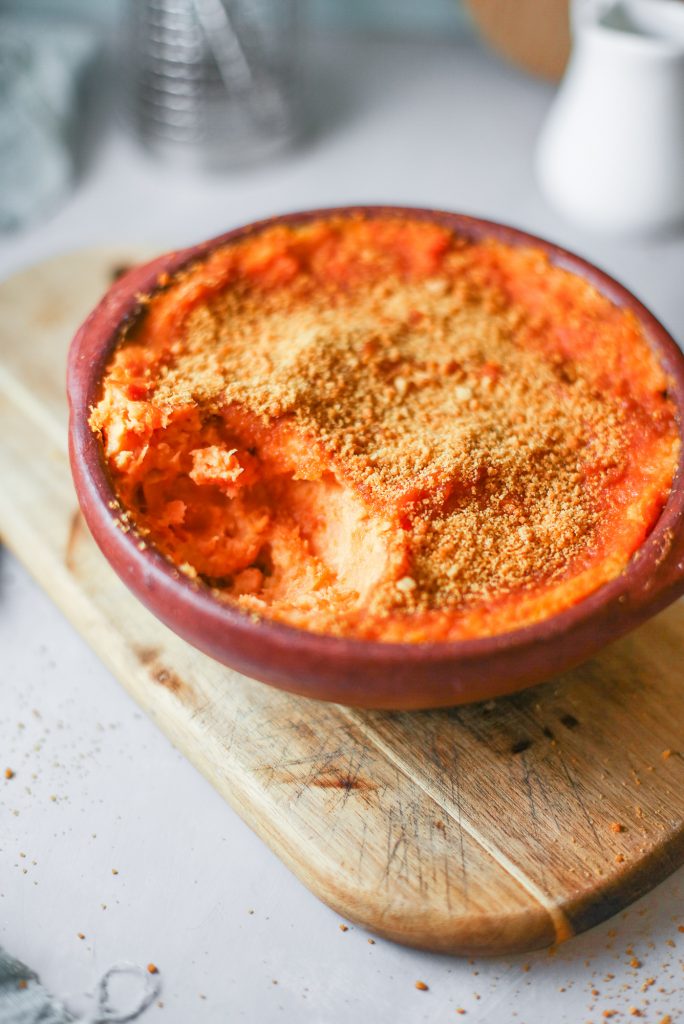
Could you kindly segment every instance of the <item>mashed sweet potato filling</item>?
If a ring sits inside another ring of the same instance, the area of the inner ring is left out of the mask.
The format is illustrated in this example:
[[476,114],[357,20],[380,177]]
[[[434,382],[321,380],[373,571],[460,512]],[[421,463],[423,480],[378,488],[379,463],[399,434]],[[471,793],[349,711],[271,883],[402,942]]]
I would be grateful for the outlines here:
[[496,634],[533,622],[569,607],[621,572],[652,528],[668,495],[679,455],[679,435],[667,381],[633,314],[614,306],[583,279],[550,264],[543,252],[489,241],[470,243],[427,221],[391,218],[333,218],[298,227],[275,227],[223,248],[160,285],[123,332],[103,380],[102,394],[91,415],[121,505],[144,543],[153,543],[178,569],[252,613],[320,632],[414,642]]

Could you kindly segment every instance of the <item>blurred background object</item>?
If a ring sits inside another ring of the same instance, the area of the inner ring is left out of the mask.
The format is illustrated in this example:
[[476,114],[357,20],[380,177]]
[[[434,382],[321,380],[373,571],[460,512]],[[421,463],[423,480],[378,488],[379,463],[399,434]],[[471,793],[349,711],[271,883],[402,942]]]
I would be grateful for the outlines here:
[[336,98],[310,82],[305,86],[306,57],[304,39],[307,29],[319,34],[404,36],[457,37],[469,28],[457,0],[429,0],[418,7],[408,0],[59,0],[0,0],[0,231],[14,231],[51,215],[118,129],[112,124],[115,110],[135,138],[166,165],[185,165],[196,171],[230,169],[263,162],[299,138],[330,130]]
[[[51,213],[85,169],[86,136],[98,137],[92,153],[126,132],[164,168],[158,180],[169,181],[177,165],[191,172],[230,171],[234,188],[243,170],[266,164],[297,141],[301,158],[339,130],[354,103],[360,116],[366,100],[356,92],[364,75],[362,51],[375,39],[379,66],[391,46],[414,42],[453,45],[453,61],[478,52],[476,33],[485,44],[528,75],[557,82],[569,67],[542,133],[536,172],[543,196],[570,222],[610,231],[678,220],[684,188],[681,172],[682,47],[676,41],[684,0],[633,0],[632,5],[661,18],[660,29],[651,31],[609,23],[621,0],[423,0],[418,6],[414,0],[0,0],[0,230],[16,229]],[[345,54],[341,76],[325,64],[331,43]],[[469,102],[467,82],[451,96],[454,112]],[[431,76],[429,62],[410,95],[416,97]],[[96,92],[103,98],[95,117],[87,108]],[[552,98],[543,83],[535,83],[541,102]],[[422,98],[426,115],[434,106],[434,95]],[[124,174],[136,162],[132,151],[121,168]],[[636,138],[640,121],[649,125],[648,135]],[[586,107],[571,109],[581,90]],[[437,130],[430,140],[430,149],[440,146]],[[531,181],[533,145],[527,141]],[[89,78],[95,52],[102,57]],[[117,127],[112,116],[116,108],[121,115]]]
[[213,169],[250,162],[268,156],[294,139],[301,121],[299,107],[302,70],[300,0],[129,0],[127,8],[125,82],[129,118],[141,143],[166,157]]
[[66,193],[74,177],[77,147],[75,143],[82,82],[97,49],[96,38],[86,26],[62,24],[50,28],[25,19],[4,17],[0,25],[0,231],[15,230],[34,219],[49,213]]
[[615,233],[647,233],[670,228],[684,220],[684,4],[679,0],[618,0],[612,4],[584,2],[575,9],[573,50],[569,67],[543,127],[538,144],[536,166],[540,188],[551,203],[569,219],[588,228]]
[[508,0],[464,0],[483,38],[493,49],[515,65],[531,74],[554,81],[561,78],[567,63],[571,46],[569,0]]

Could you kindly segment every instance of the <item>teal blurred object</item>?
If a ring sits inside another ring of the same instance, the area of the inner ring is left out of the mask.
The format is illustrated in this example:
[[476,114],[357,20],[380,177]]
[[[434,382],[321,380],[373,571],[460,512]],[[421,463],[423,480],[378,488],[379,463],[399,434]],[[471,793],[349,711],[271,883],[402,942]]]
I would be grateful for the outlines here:
[[[131,1024],[139,1019],[153,1004],[161,992],[161,980],[158,974],[150,974],[149,970],[127,963],[115,964],[102,974],[93,991],[78,997],[79,1009],[74,1011],[61,1000],[54,997],[42,986],[36,972],[0,948],[0,1024],[109,1024]],[[112,983],[117,987],[116,997],[110,990]]]
[[4,1024],[71,1024],[75,1018],[60,1003],[53,999],[40,983],[35,972],[0,949],[0,1021]]
[[400,34],[406,32],[445,36],[459,35],[468,22],[457,0],[422,0],[418,3],[414,0],[310,0],[312,19],[322,26],[337,27],[355,30],[378,31]]
[[[457,0],[335,0],[309,0],[307,5],[311,23],[314,27],[392,33],[414,33],[452,37],[460,35],[469,23]],[[25,14],[49,14],[67,17],[77,16],[113,22],[117,19],[122,0],[0,0],[0,10],[20,11]]]
[[81,74],[94,56],[97,48],[96,36],[81,25],[46,27],[29,19],[7,17],[0,6],[0,187],[0,231],[12,231],[50,212],[68,191],[74,175],[73,129],[78,103],[78,85]]

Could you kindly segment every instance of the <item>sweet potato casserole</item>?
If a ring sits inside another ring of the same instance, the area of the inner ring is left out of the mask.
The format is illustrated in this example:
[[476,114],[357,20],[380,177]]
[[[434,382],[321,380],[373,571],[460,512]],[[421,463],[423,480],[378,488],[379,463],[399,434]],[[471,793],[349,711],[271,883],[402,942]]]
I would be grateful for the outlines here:
[[274,226],[217,249],[169,279],[165,275],[121,333],[90,416],[120,503],[144,544],[152,544],[184,573],[250,613],[318,632],[390,641],[451,640],[506,632],[565,610],[622,572],[653,526],[671,488],[679,451],[678,428],[667,379],[632,313],[616,307],[581,277],[551,264],[542,251],[488,240],[471,242],[419,217],[327,217],[300,226]]

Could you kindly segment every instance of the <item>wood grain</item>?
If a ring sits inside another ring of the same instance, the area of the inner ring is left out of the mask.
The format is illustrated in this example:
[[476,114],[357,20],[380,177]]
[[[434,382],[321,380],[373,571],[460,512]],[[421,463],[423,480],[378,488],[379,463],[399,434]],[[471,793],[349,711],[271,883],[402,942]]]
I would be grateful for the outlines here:
[[141,706],[249,824],[314,893],[345,916],[388,938],[422,947],[466,954],[493,954],[526,950],[561,941],[609,916],[655,884],[684,860],[684,684],[684,610],[678,604],[580,669],[546,685],[507,699],[450,711],[411,713],[362,712],[288,696],[223,668],[175,637],[137,603],[103,560],[79,514],[68,469],[63,374],[69,336],[109,283],[113,268],[149,253],[98,250],[61,257],[0,285],[0,524],[1,534]]

